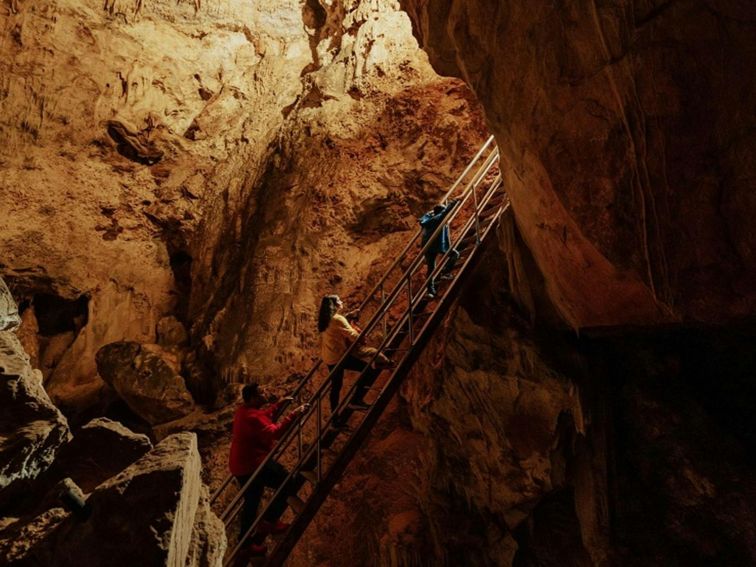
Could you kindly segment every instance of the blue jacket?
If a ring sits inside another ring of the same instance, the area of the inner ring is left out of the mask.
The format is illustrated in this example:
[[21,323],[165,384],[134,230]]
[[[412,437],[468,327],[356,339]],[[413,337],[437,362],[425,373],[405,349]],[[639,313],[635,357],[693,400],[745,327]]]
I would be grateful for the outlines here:
[[[437,213],[432,210],[420,217],[419,222],[423,230],[421,245],[424,246],[440,224],[442,223],[446,215],[450,212],[453,207],[454,203],[450,202],[449,204],[445,205],[443,210]],[[430,254],[442,254],[448,251],[450,246],[449,228],[446,224],[440,233],[426,252]]]

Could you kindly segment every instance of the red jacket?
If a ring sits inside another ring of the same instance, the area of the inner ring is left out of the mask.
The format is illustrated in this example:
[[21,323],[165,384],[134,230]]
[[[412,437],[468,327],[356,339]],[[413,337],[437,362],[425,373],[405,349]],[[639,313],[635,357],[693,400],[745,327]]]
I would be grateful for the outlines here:
[[291,422],[293,417],[291,414],[277,423],[272,422],[273,416],[280,404],[272,404],[262,408],[254,408],[242,404],[236,410],[234,415],[229,464],[229,468],[232,475],[239,476],[252,474],[266,457],[273,447],[275,442],[282,434]]

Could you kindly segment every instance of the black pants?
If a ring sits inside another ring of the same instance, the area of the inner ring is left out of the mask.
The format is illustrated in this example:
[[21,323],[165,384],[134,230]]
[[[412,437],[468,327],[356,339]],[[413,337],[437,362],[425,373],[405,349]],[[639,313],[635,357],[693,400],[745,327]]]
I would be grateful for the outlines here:
[[[329,395],[329,400],[332,414],[334,413],[339,405],[340,393],[343,384],[344,372],[346,370],[361,372],[367,368],[368,363],[349,354],[340,369],[332,375],[332,383]],[[358,381],[353,400],[362,403],[366,388],[365,384],[370,378],[369,372],[365,372]],[[332,372],[336,365],[328,365],[329,372]]]
[[[442,275],[451,272],[459,258],[461,254],[455,249],[450,249],[446,263],[442,271]],[[427,269],[427,277],[430,277],[436,267],[436,257],[438,253],[432,252],[425,253],[425,258]],[[429,293],[436,294],[435,282],[434,279],[429,279],[427,288]]]
[[[257,515],[260,501],[265,487],[277,490],[288,476],[288,470],[279,463],[269,461],[263,468],[248,489],[244,496],[244,502],[241,515],[240,534],[240,539],[252,525]],[[269,521],[276,521],[283,513],[287,505],[286,500],[289,491],[284,490],[270,506],[264,517]],[[243,475],[235,477],[242,488],[251,475]]]

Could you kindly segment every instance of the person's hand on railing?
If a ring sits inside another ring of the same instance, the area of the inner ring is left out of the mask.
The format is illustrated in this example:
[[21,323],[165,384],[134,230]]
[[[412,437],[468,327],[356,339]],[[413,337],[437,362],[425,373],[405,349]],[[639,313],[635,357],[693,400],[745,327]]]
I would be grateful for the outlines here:
[[358,321],[360,313],[359,309],[354,309],[345,313],[344,317],[350,322],[354,321]]
[[293,410],[292,413],[295,417],[298,417],[302,415],[308,411],[310,407],[310,403],[304,403]]

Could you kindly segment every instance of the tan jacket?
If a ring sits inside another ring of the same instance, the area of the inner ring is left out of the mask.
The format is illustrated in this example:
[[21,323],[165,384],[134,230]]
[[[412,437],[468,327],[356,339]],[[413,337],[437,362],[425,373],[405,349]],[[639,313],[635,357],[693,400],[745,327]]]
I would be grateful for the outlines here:
[[321,335],[321,359],[328,365],[332,365],[337,363],[352,343],[358,338],[359,334],[349,323],[343,315],[337,314],[331,320],[327,328]]

